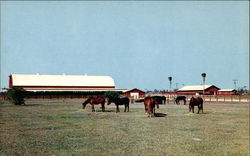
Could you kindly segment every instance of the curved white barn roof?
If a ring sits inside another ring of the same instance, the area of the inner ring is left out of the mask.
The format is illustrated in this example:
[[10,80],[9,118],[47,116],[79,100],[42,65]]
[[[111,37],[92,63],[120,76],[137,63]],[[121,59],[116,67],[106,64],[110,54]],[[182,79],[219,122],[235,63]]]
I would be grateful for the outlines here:
[[34,87],[32,86],[41,87],[106,87],[110,87],[114,88],[115,86],[114,80],[109,76],[96,76],[76,75],[49,75],[31,74],[11,74],[12,80],[12,86],[21,86]]
[[[194,91],[203,90],[203,85],[195,85],[193,86],[185,86],[179,89],[178,91]],[[204,89],[206,89],[212,86],[213,85],[206,85],[205,84]]]

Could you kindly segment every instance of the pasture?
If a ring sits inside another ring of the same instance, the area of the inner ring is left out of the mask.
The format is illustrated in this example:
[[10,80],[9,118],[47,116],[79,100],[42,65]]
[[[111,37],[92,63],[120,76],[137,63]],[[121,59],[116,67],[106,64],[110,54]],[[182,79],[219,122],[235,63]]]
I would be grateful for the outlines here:
[[[0,155],[96,155],[98,156],[103,155],[128,156],[141,155],[145,156],[150,155],[169,155],[173,156],[186,155],[186,156],[201,155],[235,155],[249,156],[249,104],[238,104],[204,103],[204,114],[193,114],[188,112],[188,106],[170,104],[160,105],[160,109],[156,109],[157,117],[147,118],[144,112],[144,107],[142,103],[130,104],[130,112],[124,113],[124,106],[120,106],[121,113],[115,113],[116,108],[114,104],[106,106],[106,112],[101,112],[100,104],[96,107],[98,112],[93,113],[89,104],[83,111],[81,104],[83,100],[68,99],[66,100],[26,100],[26,106],[16,106],[7,102],[1,102],[0,107]],[[194,111],[197,112],[197,106]]]

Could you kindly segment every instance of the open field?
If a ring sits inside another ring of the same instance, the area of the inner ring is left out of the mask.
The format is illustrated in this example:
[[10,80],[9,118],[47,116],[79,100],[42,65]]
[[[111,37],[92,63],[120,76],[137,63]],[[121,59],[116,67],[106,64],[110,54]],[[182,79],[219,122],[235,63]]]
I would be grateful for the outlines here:
[[[187,156],[200,155],[237,155],[249,156],[249,104],[225,104],[205,103],[204,108],[204,114],[193,114],[188,112],[187,106],[170,104],[168,105],[160,105],[160,109],[156,110],[158,117],[151,118],[147,118],[144,112],[144,108],[142,104],[131,104],[130,113],[115,113],[114,103],[106,107],[106,112],[100,112],[100,106],[97,106],[97,113],[92,113],[89,104],[84,111],[81,108],[81,100],[28,100],[26,106],[15,106],[7,102],[0,103],[0,155],[102,155],[112,155],[119,156],[124,155],[128,156],[139,155],[167,155],[176,156],[183,155]],[[122,105],[120,111],[123,111],[124,107]]]

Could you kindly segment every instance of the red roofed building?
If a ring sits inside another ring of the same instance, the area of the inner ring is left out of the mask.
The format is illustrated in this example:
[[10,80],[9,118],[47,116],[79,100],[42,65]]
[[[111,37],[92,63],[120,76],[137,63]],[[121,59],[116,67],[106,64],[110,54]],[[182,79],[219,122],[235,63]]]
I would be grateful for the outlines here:
[[179,94],[192,95],[199,94],[203,94],[203,88],[204,90],[204,94],[209,95],[217,95],[218,91],[220,88],[217,87],[213,85],[208,85],[202,86],[204,85],[197,85],[193,86],[185,86],[179,89],[179,91],[178,89],[176,93]]
[[127,97],[130,98],[136,99],[140,98],[144,98],[145,96],[145,92],[136,88],[132,88],[134,89],[130,89],[123,91],[122,95]]
[[222,90],[218,90],[218,95],[236,95],[236,92],[238,92],[234,89],[220,89]]

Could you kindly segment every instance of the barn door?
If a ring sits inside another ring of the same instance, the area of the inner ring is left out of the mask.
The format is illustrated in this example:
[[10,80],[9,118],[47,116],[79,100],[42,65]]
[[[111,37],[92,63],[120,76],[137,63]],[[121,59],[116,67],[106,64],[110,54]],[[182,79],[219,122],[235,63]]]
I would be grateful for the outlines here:
[[138,99],[139,97],[139,93],[131,93],[130,96],[134,99]]

